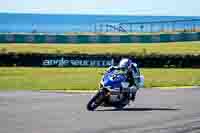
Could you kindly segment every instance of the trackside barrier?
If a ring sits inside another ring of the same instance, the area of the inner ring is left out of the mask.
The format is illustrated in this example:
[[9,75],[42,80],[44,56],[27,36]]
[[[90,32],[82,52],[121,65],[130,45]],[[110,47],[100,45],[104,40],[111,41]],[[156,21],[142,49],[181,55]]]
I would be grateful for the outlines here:
[[151,35],[153,34],[143,35],[56,35],[38,34],[0,34],[0,43],[145,43],[164,42],[169,42],[188,41],[196,41],[200,40],[200,32],[193,32],[189,33],[185,33],[169,34],[159,34]]

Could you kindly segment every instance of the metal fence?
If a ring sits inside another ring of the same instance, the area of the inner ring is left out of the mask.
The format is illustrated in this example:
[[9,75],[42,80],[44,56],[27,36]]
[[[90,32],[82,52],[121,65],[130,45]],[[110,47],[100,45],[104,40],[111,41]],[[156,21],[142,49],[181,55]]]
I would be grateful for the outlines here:
[[133,22],[123,23],[113,24],[105,23],[95,24],[93,30],[93,32],[150,32],[148,33],[157,32],[196,32],[200,31],[200,19],[192,19],[188,20],[179,20],[165,21],[161,21],[143,22]]

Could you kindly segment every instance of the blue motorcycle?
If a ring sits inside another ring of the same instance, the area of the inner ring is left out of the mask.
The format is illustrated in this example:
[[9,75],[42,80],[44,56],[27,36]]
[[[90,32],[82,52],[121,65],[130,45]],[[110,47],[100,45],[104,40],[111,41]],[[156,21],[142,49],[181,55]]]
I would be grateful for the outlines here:
[[[115,71],[107,72],[103,75],[100,85],[100,88],[96,95],[92,97],[92,98],[87,105],[87,109],[90,111],[94,111],[97,107],[101,106],[106,107],[114,107],[118,109],[122,109],[127,105],[128,105],[131,100],[134,101],[134,99],[130,99],[130,95],[134,95],[131,97],[135,97],[136,91],[132,92],[130,92],[129,85],[129,83],[126,75],[125,72],[124,72],[120,70],[113,70]],[[139,76],[140,80],[143,80],[143,76]],[[136,86],[135,89],[138,89]]]

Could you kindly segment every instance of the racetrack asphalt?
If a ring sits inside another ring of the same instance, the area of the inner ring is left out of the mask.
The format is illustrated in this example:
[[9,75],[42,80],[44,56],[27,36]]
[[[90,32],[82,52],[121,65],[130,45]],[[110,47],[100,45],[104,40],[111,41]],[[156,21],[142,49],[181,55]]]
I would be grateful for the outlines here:
[[119,133],[187,133],[189,132],[200,133],[200,88],[198,89],[184,89],[170,90],[148,89],[139,90],[135,102],[128,106],[123,110],[116,110],[113,108],[105,108],[101,107],[96,111],[92,112],[86,111],[86,105],[93,94],[79,94],[57,93],[27,92],[20,91],[14,92],[0,92],[0,133]]

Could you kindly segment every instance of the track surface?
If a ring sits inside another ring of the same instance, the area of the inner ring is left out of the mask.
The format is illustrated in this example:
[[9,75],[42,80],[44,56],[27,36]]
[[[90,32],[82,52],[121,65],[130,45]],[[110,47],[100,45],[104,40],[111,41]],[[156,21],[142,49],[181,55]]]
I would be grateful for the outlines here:
[[188,89],[166,90],[160,91],[162,90],[145,89],[147,90],[140,90],[137,96],[135,104],[132,104],[125,109],[121,111],[114,110],[113,108],[99,108],[99,110],[94,112],[88,112],[86,109],[86,105],[92,94],[73,94],[51,93],[27,92],[0,92],[0,133],[73,133],[125,133],[165,133],[187,133],[189,132],[200,133],[200,89]]

